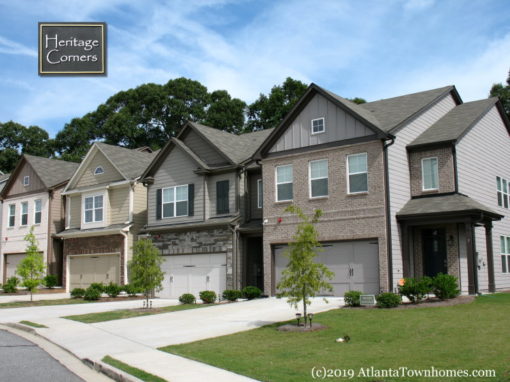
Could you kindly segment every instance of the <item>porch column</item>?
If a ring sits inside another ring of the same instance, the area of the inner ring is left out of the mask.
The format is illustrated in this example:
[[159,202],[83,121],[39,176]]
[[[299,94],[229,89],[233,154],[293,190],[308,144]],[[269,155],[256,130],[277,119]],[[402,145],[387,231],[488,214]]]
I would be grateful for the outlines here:
[[487,255],[488,277],[488,286],[489,292],[495,292],[495,287],[494,266],[493,251],[492,228],[492,222],[485,222],[486,249]]
[[468,294],[476,294],[475,284],[475,280],[474,273],[475,271],[473,243],[473,226],[471,222],[465,222],[466,244],[466,251],[468,274]]
[[411,277],[410,266],[410,259],[411,254],[409,250],[409,226],[405,223],[400,223],[400,226],[402,238],[402,249],[401,247],[402,254],[403,276],[405,278]]

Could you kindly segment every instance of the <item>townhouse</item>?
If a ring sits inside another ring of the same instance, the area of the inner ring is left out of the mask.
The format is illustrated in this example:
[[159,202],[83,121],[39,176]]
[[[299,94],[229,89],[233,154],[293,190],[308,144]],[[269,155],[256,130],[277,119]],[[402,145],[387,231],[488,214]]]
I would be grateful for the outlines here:
[[124,284],[128,282],[128,272],[127,265],[132,256],[132,246],[139,231],[146,222],[147,193],[139,178],[155,156],[149,148],[129,149],[96,142],[91,147],[67,185],[63,193],[66,197],[66,205],[65,228],[56,235],[63,243],[63,272],[65,289],[84,288],[95,282]]
[[10,176],[3,186],[0,195],[3,205],[1,219],[0,274],[4,283],[9,277],[15,276],[17,264],[25,257],[26,242],[24,238],[32,227],[45,262],[48,274],[56,275],[60,282],[62,274],[62,247],[60,242],[54,238],[54,234],[63,229],[64,219],[64,198],[61,193],[79,164],[58,160],[38,157],[24,154],[21,158]]

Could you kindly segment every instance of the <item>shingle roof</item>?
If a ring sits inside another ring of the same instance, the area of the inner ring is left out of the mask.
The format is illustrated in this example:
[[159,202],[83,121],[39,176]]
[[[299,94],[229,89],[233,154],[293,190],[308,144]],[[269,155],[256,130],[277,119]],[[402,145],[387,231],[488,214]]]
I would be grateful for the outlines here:
[[474,212],[478,211],[487,213],[494,216],[502,216],[475,200],[467,196],[460,194],[451,194],[411,199],[406,204],[397,214],[398,218],[451,213]]
[[462,137],[464,133],[486,113],[490,108],[496,104],[499,98],[491,98],[465,103],[455,107],[415,139],[409,146],[419,146],[434,143],[455,141]]
[[0,176],[0,183],[7,181],[10,176],[10,174],[3,174],[3,172]]
[[391,98],[384,99],[359,105],[362,108],[372,113],[379,122],[382,130],[390,132],[417,113],[445,94],[455,89],[453,85],[435,89]]
[[70,179],[79,166],[78,163],[69,162],[61,160],[45,158],[41,157],[24,154],[23,156],[32,167],[47,188],[60,184]]
[[142,152],[135,149],[130,149],[117,146],[114,146],[100,142],[96,142],[96,144],[106,157],[116,166],[123,176],[124,176],[128,179],[135,179],[143,174],[145,170],[157,154],[157,152],[152,153]]

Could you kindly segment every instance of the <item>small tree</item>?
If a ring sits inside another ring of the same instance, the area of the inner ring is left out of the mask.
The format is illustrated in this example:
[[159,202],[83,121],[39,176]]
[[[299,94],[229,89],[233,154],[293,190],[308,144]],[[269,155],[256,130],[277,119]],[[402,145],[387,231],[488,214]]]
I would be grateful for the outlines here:
[[153,290],[161,290],[161,285],[164,278],[164,273],[161,269],[161,264],[163,260],[158,249],[153,244],[151,240],[147,239],[143,239],[138,241],[137,241],[133,247],[133,258],[129,263],[130,283],[136,288],[142,290],[146,298],[147,306],[150,295]]
[[289,243],[289,250],[284,253],[289,259],[289,263],[282,273],[282,278],[277,287],[281,292],[277,295],[281,297],[287,296],[289,304],[297,309],[299,301],[303,301],[303,314],[306,327],[307,319],[307,307],[311,302],[308,297],[313,297],[322,290],[332,291],[332,287],[327,280],[331,280],[335,274],[323,264],[313,262],[321,246],[318,240],[318,233],[314,225],[318,220],[322,214],[322,210],[316,210],[312,218],[306,216],[298,206],[291,205],[284,211],[296,214],[301,220],[293,237],[294,242]]
[[23,239],[28,242],[26,249],[26,255],[17,266],[16,272],[22,279],[22,285],[30,291],[30,301],[33,301],[33,293],[40,284],[41,284],[43,276],[45,272],[45,266],[42,253],[39,250],[36,238],[33,232],[33,226],[32,226],[29,233]]

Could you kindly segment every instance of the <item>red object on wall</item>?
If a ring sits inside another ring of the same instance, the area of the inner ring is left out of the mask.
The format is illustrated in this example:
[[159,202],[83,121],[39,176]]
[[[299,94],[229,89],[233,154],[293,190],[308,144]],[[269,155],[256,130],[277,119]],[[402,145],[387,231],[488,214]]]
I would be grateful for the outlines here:
[[277,219],[278,224],[279,223],[281,223],[283,219],[280,217]]

